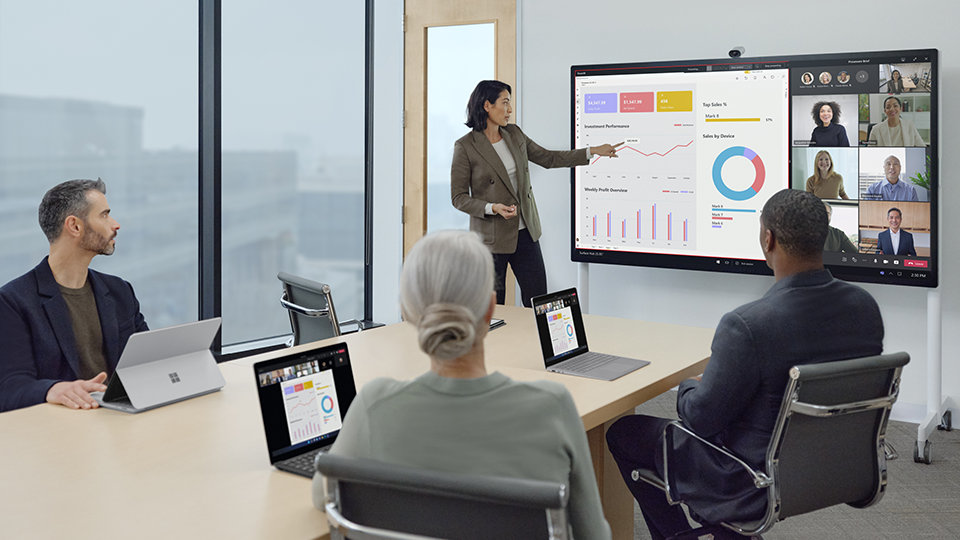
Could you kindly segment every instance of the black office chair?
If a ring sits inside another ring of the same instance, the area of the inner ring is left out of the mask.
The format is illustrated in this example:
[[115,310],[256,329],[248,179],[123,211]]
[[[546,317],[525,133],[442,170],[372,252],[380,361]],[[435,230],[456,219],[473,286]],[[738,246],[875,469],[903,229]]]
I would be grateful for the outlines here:
[[564,484],[532,480],[445,473],[320,453],[316,460],[317,469],[327,480],[326,514],[331,530],[331,538],[415,540],[420,539],[454,538],[463,540],[501,538],[545,539],[568,539],[566,508],[569,493]]
[[[765,514],[757,520],[749,522],[735,521],[712,524],[678,534],[675,538],[694,538],[710,532],[722,533],[731,530],[743,535],[757,535],[771,529],[778,520],[843,503],[860,509],[874,504],[881,499],[886,487],[885,431],[890,411],[898,396],[901,368],[910,361],[906,352],[833,362],[795,366],[789,371],[789,380],[767,453],[764,470],[755,470],[733,453],[698,436],[679,422],[671,422],[664,431],[664,479],[655,470],[639,469],[632,473],[633,481],[644,481],[665,491],[670,504],[685,502],[675,498],[678,482],[685,482],[683,466],[669,462],[676,432],[690,438],[725,456],[744,469],[756,488],[766,490],[767,505]],[[696,513],[696,504],[686,501],[692,512]]]
[[[329,285],[283,272],[279,272],[277,276],[283,286],[283,293],[280,299],[281,305],[288,311],[291,327],[294,335],[292,345],[297,345],[337,336],[362,329],[362,323],[354,319],[343,321],[338,320]],[[352,331],[348,325],[355,325]]]

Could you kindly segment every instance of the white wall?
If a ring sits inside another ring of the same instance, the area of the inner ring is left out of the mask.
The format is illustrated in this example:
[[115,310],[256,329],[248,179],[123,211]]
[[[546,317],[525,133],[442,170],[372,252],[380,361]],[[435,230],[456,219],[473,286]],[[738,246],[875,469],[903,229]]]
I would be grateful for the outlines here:
[[[723,57],[732,46],[745,45],[747,56],[755,56],[938,47],[941,51],[941,93],[951,97],[950,89],[960,88],[960,43],[954,34],[959,5],[937,0],[923,0],[909,4],[865,1],[806,3],[801,11],[794,5],[748,0],[728,6],[705,0],[691,0],[682,4],[619,0],[518,0],[519,77],[515,100],[523,129],[543,146],[559,149],[569,147],[569,68],[572,64],[708,58]],[[402,131],[398,122],[402,105],[402,6],[393,0],[376,2],[376,131],[374,247],[374,306],[376,319],[388,323],[400,320],[396,297],[401,257],[400,212],[402,201]],[[713,328],[723,313],[762,294],[772,283],[772,278],[683,271],[592,265],[590,271],[591,313]],[[896,417],[920,421],[926,402],[926,289],[864,285],[880,302],[886,326],[885,350],[907,350],[913,357],[905,372]],[[535,167],[530,171],[545,231],[542,241],[550,290],[577,284],[577,264],[569,262],[569,173],[564,170],[548,171]],[[955,272],[943,272],[940,288],[944,310],[943,372],[944,394],[956,401],[960,391],[960,309],[960,279]],[[954,99],[941,100],[941,208],[960,208],[960,190],[953,188],[960,179],[960,153],[950,151],[960,140],[960,104]],[[955,235],[945,234],[941,242],[941,268],[960,268],[960,252],[956,248]],[[960,231],[960,215],[941,216],[942,231]],[[902,31],[880,31],[901,24],[890,20],[890,8],[906,12]],[[828,13],[836,32],[815,28],[817,12]]]
[[[960,85],[960,40],[956,39],[957,4],[938,1],[920,1],[909,4],[858,1],[806,3],[801,10],[796,5],[750,0],[728,5],[706,0],[666,3],[601,0],[585,3],[581,0],[519,0],[519,52],[522,69],[518,79],[522,126],[542,146],[558,149],[570,146],[569,71],[571,64],[709,58],[723,57],[734,45],[744,45],[748,56],[755,56],[939,47],[941,51],[941,93],[950,97]],[[592,313],[713,328],[723,313],[762,294],[772,283],[772,278],[683,271],[594,265],[590,267],[590,309]],[[886,328],[885,351],[907,350],[913,358],[905,371],[896,417],[920,421],[926,404],[926,289],[865,285],[881,305]],[[545,231],[542,241],[550,290],[577,284],[577,265],[569,259],[570,202],[568,170],[548,171],[535,167],[530,171]],[[943,375],[945,395],[960,396],[960,336],[956,331],[960,317],[960,281],[956,271],[941,273],[941,288],[944,310]],[[941,133],[942,208],[960,208],[960,191],[954,187],[960,178],[960,154],[950,151],[960,139],[960,103],[946,98],[942,100]],[[941,268],[956,269],[960,264],[955,235],[947,234],[941,240]],[[960,215],[948,213],[941,217],[941,231],[960,231]],[[821,9],[836,31],[817,28]],[[889,18],[892,6],[905,15],[900,23]]]

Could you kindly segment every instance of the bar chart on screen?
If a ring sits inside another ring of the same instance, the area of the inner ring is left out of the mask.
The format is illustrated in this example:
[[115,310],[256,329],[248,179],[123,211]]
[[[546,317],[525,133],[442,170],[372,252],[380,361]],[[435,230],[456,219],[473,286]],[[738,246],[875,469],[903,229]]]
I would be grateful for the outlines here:
[[595,211],[588,213],[580,232],[581,245],[592,245],[598,248],[640,250],[651,248],[658,248],[666,252],[677,251],[687,251],[696,249],[695,205],[692,199],[687,200],[633,201],[626,200],[618,201],[607,198],[598,201],[590,208]]

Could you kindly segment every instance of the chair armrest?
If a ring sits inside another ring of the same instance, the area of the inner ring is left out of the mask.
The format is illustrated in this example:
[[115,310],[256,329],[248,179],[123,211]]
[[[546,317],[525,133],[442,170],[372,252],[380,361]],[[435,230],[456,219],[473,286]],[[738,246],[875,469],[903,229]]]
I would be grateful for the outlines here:
[[[351,319],[344,321],[338,321],[339,326],[342,334],[345,333],[359,332],[365,329],[363,322],[359,320],[355,319]],[[356,329],[344,330],[345,327],[349,327],[351,325],[356,325]]]
[[308,317],[324,317],[328,315],[329,309],[313,309],[301,306],[291,302],[286,299],[286,293],[280,299],[281,305],[288,310],[295,312]]
[[754,485],[758,488],[767,488],[773,485],[773,479],[764,472],[755,470],[741,458],[725,448],[708,441],[677,421],[672,421],[664,427],[664,482],[668,499],[670,499],[669,464],[673,439],[673,433],[671,429],[681,431],[713,451],[722,454],[742,467],[752,478]]
[[857,413],[880,408],[891,408],[897,399],[897,393],[884,397],[856,402],[830,405],[821,405],[813,404],[797,401],[793,401],[790,406],[790,411],[809,416],[824,417],[840,416],[848,414]]

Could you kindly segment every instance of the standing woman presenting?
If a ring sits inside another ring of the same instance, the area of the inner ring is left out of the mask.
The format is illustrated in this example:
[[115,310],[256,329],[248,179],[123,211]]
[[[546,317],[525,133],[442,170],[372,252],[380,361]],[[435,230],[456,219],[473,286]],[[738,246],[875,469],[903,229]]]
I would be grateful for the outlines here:
[[616,157],[616,145],[605,144],[600,146],[566,151],[546,150],[527,137],[517,125],[508,123],[512,111],[510,85],[496,80],[480,81],[471,95],[467,107],[467,126],[473,130],[455,142],[451,173],[451,194],[453,206],[470,215],[470,229],[478,234],[493,254],[495,269],[495,288],[498,304],[504,304],[506,266],[511,265],[520,286],[523,305],[530,307],[530,297],[547,293],[544,263],[538,241],[541,235],[541,225],[530,182],[529,160],[545,168],[569,167],[588,164],[592,156]]

